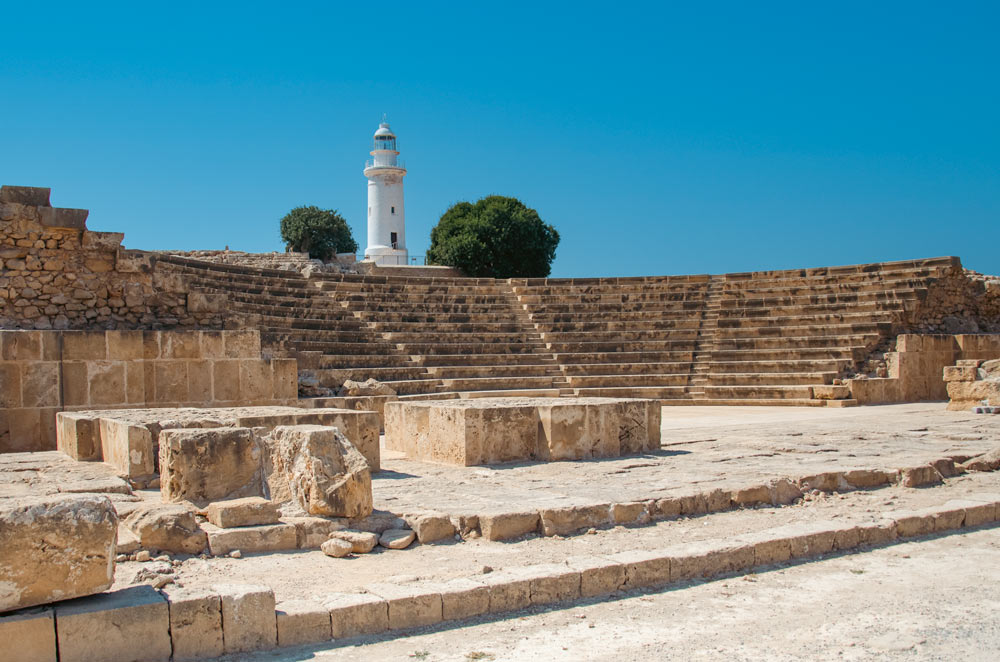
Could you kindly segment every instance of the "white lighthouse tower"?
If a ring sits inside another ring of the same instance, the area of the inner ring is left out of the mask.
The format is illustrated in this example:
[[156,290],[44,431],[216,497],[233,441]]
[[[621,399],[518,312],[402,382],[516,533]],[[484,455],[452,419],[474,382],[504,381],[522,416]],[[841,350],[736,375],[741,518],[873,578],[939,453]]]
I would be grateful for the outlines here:
[[370,153],[373,158],[367,161],[363,172],[368,181],[368,235],[365,259],[373,259],[379,265],[407,265],[408,255],[405,240],[403,178],[407,171],[398,158],[396,138],[384,117],[373,137],[373,148]]

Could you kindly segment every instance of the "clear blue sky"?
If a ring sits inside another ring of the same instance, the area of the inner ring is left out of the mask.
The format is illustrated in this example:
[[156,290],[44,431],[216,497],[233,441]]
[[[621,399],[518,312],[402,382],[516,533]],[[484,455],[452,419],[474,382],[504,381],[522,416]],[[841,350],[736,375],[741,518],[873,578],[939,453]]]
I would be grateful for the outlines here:
[[341,210],[364,249],[367,184],[361,172],[378,119],[387,112],[409,170],[406,180],[407,239],[412,255],[425,253],[431,227],[450,204],[495,193],[519,197],[562,234],[552,276],[631,275],[720,272],[851,263],[957,254],[970,269],[1000,274],[1000,2],[678,3],[238,3],[5,3],[0,57],[0,183],[52,187],[53,205],[89,208],[91,229],[125,232],[126,247],[282,251],[277,220],[292,207],[306,203]]

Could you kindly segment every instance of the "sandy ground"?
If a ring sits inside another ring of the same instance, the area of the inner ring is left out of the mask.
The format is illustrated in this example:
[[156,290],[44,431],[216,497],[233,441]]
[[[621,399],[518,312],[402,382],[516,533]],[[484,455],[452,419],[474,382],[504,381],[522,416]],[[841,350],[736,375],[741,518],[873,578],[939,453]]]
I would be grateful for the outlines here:
[[646,662],[650,660],[972,660],[993,661],[1000,658],[1000,621],[995,617],[1000,606],[1000,527],[954,534],[929,537],[912,542],[795,565],[784,564],[756,574],[682,586],[658,592],[625,594],[618,599],[560,608],[526,610],[497,620],[478,619],[419,631],[406,638],[371,638],[352,642],[239,656],[239,660],[263,660],[336,662],[362,659],[448,661],[484,660],[537,661],[613,660],[617,662]]

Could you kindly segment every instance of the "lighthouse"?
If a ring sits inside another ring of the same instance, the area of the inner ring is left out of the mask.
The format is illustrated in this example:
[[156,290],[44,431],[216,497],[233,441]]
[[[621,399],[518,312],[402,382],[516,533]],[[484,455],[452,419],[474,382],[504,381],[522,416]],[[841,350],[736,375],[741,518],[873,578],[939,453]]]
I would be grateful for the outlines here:
[[403,178],[407,171],[398,157],[396,138],[384,117],[373,137],[372,158],[367,161],[363,172],[368,181],[368,233],[365,258],[374,260],[377,265],[406,265],[408,258],[405,239],[403,184]]

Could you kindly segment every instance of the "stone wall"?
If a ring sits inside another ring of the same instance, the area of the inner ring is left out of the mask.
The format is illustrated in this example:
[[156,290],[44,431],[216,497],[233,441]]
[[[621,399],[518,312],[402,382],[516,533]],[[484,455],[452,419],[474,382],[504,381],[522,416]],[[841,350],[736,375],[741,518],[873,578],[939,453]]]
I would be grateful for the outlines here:
[[297,365],[294,359],[261,360],[260,333],[255,330],[230,331],[0,331],[0,452],[51,450],[56,448],[56,413],[60,411],[155,407],[276,405],[295,404],[297,397]]
[[906,330],[911,333],[936,333],[955,334],[1000,333],[1000,278],[985,276],[962,268],[957,264],[944,278],[939,279],[929,288],[926,296],[905,324]]
[[853,397],[860,405],[889,403],[948,400],[948,395],[943,376],[943,369],[961,360],[1000,358],[1000,335],[985,334],[935,335],[902,334],[896,340],[896,352],[886,354],[889,376],[885,378],[859,378],[847,380]]
[[156,268],[156,254],[126,250],[121,247],[123,233],[89,231],[86,226],[87,210],[55,208],[49,204],[50,189],[44,188],[2,186],[0,190],[0,327],[29,329],[200,328],[222,328],[225,323],[226,296],[189,294],[185,283],[175,275]]

